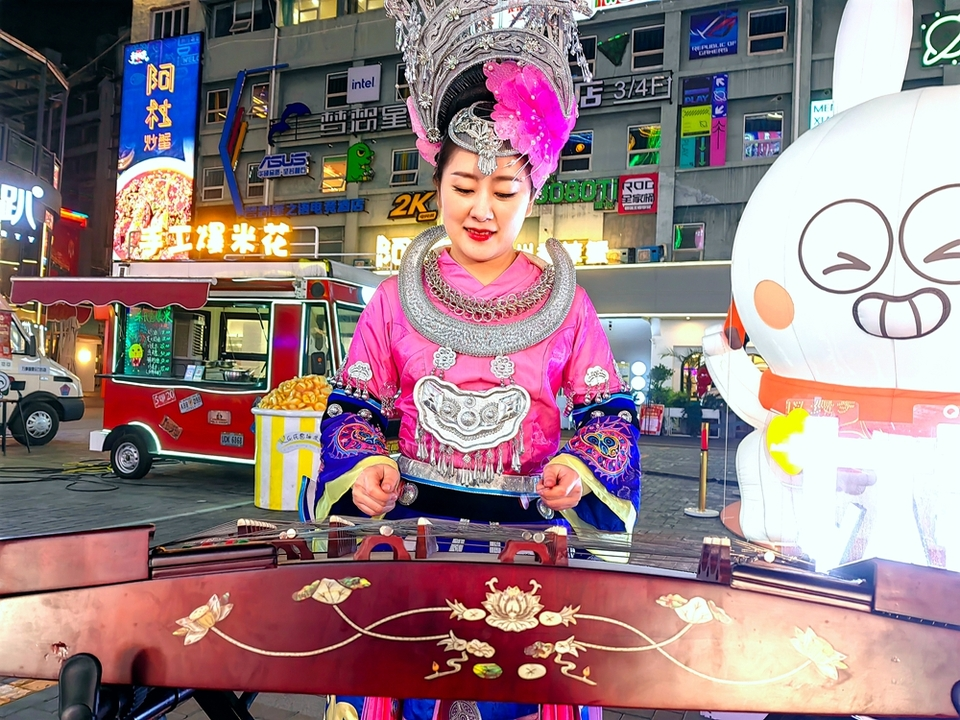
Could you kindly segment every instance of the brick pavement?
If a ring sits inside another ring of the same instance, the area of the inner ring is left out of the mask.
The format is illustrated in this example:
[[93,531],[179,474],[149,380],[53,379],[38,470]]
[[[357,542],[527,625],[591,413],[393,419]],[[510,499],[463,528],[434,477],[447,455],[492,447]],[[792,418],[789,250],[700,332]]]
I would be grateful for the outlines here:
[[[88,431],[100,428],[100,411],[94,406],[81,422],[63,425],[56,441],[29,454],[15,442],[8,446],[8,457],[0,459],[0,537],[91,529],[108,524],[154,523],[157,528],[154,542],[165,542],[241,517],[272,519],[295,519],[295,513],[279,513],[258,509],[252,504],[253,473],[250,468],[175,462],[157,467],[140,481],[122,481],[76,472],[77,463],[105,463],[106,455],[87,451]],[[688,438],[642,438],[644,477],[637,531],[674,536],[684,545],[696,546],[705,535],[729,535],[717,519],[701,519],[685,516],[682,509],[698,505],[699,442]],[[9,679],[0,679],[0,719],[47,720],[57,717],[58,699],[56,684],[43,690],[43,685]],[[314,696],[260,694],[251,709],[257,719],[323,718],[323,700]],[[735,445],[725,455],[722,442],[716,440],[709,461],[707,507],[718,509],[738,498],[734,469]],[[699,714],[645,710],[606,709],[603,720],[699,720]],[[166,715],[169,720],[206,718],[192,699]],[[51,479],[37,472],[41,470],[60,471],[66,465],[71,471]]]

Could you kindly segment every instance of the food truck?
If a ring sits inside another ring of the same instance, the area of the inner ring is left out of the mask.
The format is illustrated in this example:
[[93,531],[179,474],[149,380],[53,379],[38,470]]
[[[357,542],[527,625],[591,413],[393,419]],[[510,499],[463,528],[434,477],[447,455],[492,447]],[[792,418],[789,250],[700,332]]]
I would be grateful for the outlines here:
[[103,278],[14,278],[12,301],[109,307],[102,379],[104,405],[103,430],[91,432],[90,450],[109,452],[113,469],[121,478],[143,478],[157,457],[254,465],[255,447],[253,408],[261,398],[283,381],[303,375],[329,375],[343,362],[365,302],[382,278],[372,272],[327,260],[292,262],[129,262],[121,267],[122,276]]

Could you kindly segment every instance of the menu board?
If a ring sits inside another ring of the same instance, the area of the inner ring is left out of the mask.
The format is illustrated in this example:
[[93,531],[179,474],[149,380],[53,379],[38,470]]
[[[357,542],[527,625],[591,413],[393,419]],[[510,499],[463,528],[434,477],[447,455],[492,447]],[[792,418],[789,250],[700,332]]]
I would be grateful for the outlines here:
[[157,309],[145,307],[135,307],[128,310],[126,319],[124,357],[124,374],[154,377],[170,377],[172,372],[173,313],[171,308]]
[[0,311],[0,358],[4,358],[8,359],[12,357],[11,336],[11,313],[4,311]]

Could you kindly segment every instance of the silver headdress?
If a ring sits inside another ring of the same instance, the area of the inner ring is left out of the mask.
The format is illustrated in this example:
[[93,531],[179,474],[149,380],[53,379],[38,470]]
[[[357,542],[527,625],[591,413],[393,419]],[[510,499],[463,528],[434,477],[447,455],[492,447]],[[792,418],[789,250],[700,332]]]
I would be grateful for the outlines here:
[[518,154],[510,142],[497,136],[494,123],[490,118],[493,111],[493,103],[477,102],[457,112],[448,128],[448,135],[458,146],[476,153],[479,157],[478,166],[482,174],[489,175],[497,169],[497,158]]
[[504,61],[514,61],[522,68],[533,67],[540,71],[566,118],[576,114],[576,99],[568,58],[575,57],[589,81],[590,75],[578,35],[574,12],[588,18],[593,12],[592,4],[585,0],[391,0],[384,0],[387,14],[397,20],[397,46],[403,53],[411,98],[408,102],[412,124],[422,142],[417,144],[425,158],[432,161],[423,143],[439,145],[452,118],[451,107],[466,90],[483,82],[483,70]]

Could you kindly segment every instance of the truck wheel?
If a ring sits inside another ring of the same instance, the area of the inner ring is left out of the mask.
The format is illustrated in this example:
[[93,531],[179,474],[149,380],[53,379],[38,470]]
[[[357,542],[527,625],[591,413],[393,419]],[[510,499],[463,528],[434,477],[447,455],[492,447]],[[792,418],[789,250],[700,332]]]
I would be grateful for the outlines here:
[[143,439],[138,434],[130,433],[121,437],[115,442],[111,451],[111,465],[115,474],[124,479],[140,479],[148,473],[152,466],[153,459]]
[[29,445],[32,447],[44,445],[51,441],[57,434],[59,427],[59,416],[55,409],[47,403],[41,402],[25,403],[15,415],[11,422],[11,433],[20,444],[27,444],[25,433],[29,436]]

